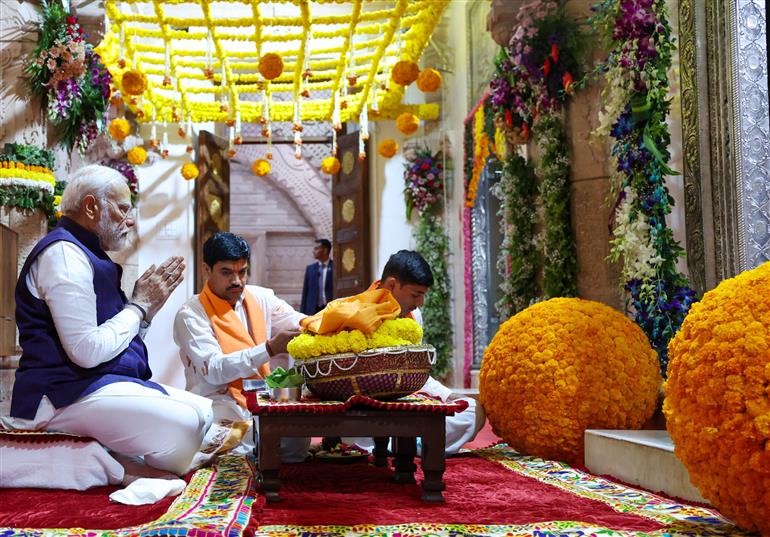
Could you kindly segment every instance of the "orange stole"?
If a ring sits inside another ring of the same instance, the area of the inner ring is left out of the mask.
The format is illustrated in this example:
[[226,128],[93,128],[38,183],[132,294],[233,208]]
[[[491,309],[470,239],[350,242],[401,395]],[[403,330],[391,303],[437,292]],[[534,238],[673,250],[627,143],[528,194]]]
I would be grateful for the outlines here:
[[[263,343],[267,340],[266,327],[263,310],[255,299],[245,288],[243,292],[244,306],[251,329],[252,335],[238,317],[230,303],[214,294],[206,283],[203,290],[198,297],[209,318],[217,340],[224,354],[240,351]],[[247,408],[246,401],[243,391],[242,379],[238,379],[228,384],[228,391],[235,401],[243,408]],[[270,374],[269,364],[265,363],[259,367],[260,374],[249,378],[263,378]]]
[[[381,284],[381,280],[378,279],[370,285],[370,287],[366,290],[369,291],[379,289]],[[403,318],[407,318],[414,319],[412,312],[410,312],[405,315],[399,317]]]

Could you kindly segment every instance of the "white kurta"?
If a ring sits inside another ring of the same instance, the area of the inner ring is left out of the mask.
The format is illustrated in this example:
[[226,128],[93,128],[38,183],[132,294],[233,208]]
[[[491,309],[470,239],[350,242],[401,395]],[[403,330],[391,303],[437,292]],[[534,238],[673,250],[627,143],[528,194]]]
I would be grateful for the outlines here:
[[[177,313],[174,324],[174,339],[180,350],[180,356],[185,369],[187,389],[196,394],[210,398],[213,402],[215,419],[227,419],[235,421],[252,421],[252,416],[250,412],[237,404],[227,391],[228,383],[258,374],[260,366],[269,361],[273,367],[290,365],[288,355],[278,355],[272,358],[267,354],[265,342],[241,351],[223,354],[208,316],[197,294],[187,301]],[[282,331],[298,329],[300,320],[306,316],[296,311],[285,301],[277,297],[271,289],[249,285],[245,287],[254,297],[264,313],[266,332],[268,339]],[[286,439],[282,443],[282,457],[285,461],[304,460],[309,441],[302,439]],[[233,309],[251,335],[251,330],[241,296]],[[255,448],[252,434],[247,434],[242,443],[234,452],[245,453]]]

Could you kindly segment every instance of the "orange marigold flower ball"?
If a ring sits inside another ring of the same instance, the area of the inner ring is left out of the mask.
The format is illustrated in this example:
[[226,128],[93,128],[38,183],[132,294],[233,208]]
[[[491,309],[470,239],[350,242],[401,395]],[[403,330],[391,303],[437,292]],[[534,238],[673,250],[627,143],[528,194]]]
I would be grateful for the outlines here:
[[147,77],[143,72],[136,70],[128,70],[121,76],[121,84],[122,92],[128,95],[132,95],[137,96],[143,94],[147,87]]
[[199,174],[199,170],[195,164],[191,162],[183,164],[181,171],[182,176],[186,180],[191,180],[197,178]]
[[252,170],[255,175],[261,177],[266,176],[271,170],[271,166],[268,160],[262,159],[258,159],[254,161],[252,166]]
[[692,306],[680,330],[669,345],[668,379],[665,386],[664,412],[667,419],[667,428],[675,444],[675,452],[687,468],[691,481],[716,508],[744,529],[770,535],[770,366],[770,262],[722,282]]
[[554,298],[529,307],[503,323],[486,350],[480,374],[480,399],[495,432],[517,451],[548,459],[583,464],[585,429],[637,429],[654,414],[662,380],[656,355],[643,331],[623,314],[601,303],[575,298]]
[[111,121],[108,128],[109,133],[112,138],[118,142],[122,142],[129,135],[130,131],[130,125],[128,121],[122,118],[116,118]]
[[403,60],[396,63],[393,68],[391,74],[393,81],[402,86],[407,86],[417,80],[420,73],[419,67],[415,62],[408,60]]
[[377,149],[379,155],[385,158],[390,158],[394,156],[398,150],[398,144],[392,139],[388,138],[379,142]]
[[321,166],[322,171],[327,174],[332,175],[338,173],[341,167],[340,161],[334,156],[330,156],[323,159]]
[[147,158],[147,153],[145,149],[141,146],[137,146],[130,149],[127,153],[127,159],[131,164],[136,165],[143,165]]
[[436,70],[431,68],[426,68],[420,72],[417,81],[417,86],[419,90],[426,93],[435,92],[440,88],[442,80],[440,73]]
[[410,113],[406,112],[399,115],[396,120],[396,125],[398,130],[405,135],[410,135],[414,133],[418,129],[419,125],[419,119],[414,115]]
[[267,53],[260,57],[258,68],[259,71],[265,79],[270,80],[277,78],[282,74],[284,67],[283,61],[280,55],[276,53]]

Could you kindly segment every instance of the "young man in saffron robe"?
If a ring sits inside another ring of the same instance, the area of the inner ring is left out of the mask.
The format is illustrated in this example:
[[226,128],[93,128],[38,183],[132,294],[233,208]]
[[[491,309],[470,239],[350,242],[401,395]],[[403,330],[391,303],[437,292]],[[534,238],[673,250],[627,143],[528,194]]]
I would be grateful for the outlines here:
[[[286,345],[298,332],[299,322],[305,315],[294,310],[289,304],[275,296],[271,289],[247,284],[250,247],[243,238],[227,232],[220,232],[209,238],[203,245],[203,266],[207,280],[202,292],[188,300],[177,313],[174,325],[174,339],[178,346],[184,367],[188,390],[213,400],[214,419],[253,423],[242,389],[242,379],[263,378],[270,372],[270,365],[287,367]],[[284,438],[281,444],[282,459],[286,462],[300,462],[306,458],[309,439]],[[233,452],[246,453],[254,448],[253,435],[250,428]]]
[[[425,295],[433,284],[433,276],[430,266],[417,251],[401,250],[391,256],[385,266],[380,280],[375,281],[369,289],[388,289],[401,307],[400,317],[412,318],[422,326],[422,316],[419,309],[423,304]],[[419,391],[446,401],[462,399],[468,403],[468,407],[463,411],[446,418],[446,455],[456,454],[462,446],[473,439],[484,424],[485,418],[483,410],[474,399],[463,397],[431,377]],[[345,438],[346,443],[355,443],[361,447],[371,449],[373,445],[373,440],[358,438],[353,439]]]
[[212,420],[211,402],[194,394],[152,382],[147,350],[142,340],[153,318],[183,278],[184,264],[181,257],[172,257],[158,267],[152,266],[136,281],[130,301],[120,288],[122,269],[105,252],[123,250],[129,243],[129,230],[135,224],[129,188],[121,173],[103,166],[90,165],[76,171],[69,179],[60,201],[64,215],[56,227],[33,247],[21,271],[16,290],[16,318],[23,351],[13,390],[10,425],[15,428],[66,432],[92,437],[111,450],[130,457],[141,457],[152,467],[180,474],[186,471]]

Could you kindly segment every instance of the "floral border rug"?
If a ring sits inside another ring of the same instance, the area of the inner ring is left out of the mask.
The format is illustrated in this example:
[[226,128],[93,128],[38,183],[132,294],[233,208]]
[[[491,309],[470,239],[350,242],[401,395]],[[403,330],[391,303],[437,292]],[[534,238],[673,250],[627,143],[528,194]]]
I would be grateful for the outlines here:
[[215,465],[198,470],[193,476],[184,491],[175,500],[164,515],[151,523],[120,529],[103,530],[75,528],[33,529],[0,527],[0,537],[59,537],[63,536],[84,537],[112,537],[172,535],[182,537],[236,537],[242,534],[249,521],[254,500],[253,473],[245,457],[231,455],[220,458]]
[[601,478],[571,467],[566,464],[518,454],[504,443],[492,447],[473,451],[475,455],[500,464],[509,470],[558,488],[580,497],[602,502],[618,512],[634,514],[664,524],[661,529],[653,532],[623,531],[579,521],[554,521],[512,525],[498,525],[417,523],[390,525],[320,526],[262,526],[256,529],[255,537],[482,537],[519,537],[580,536],[595,535],[639,537],[645,535],[657,536],[708,537],[746,536],[754,535],[741,530],[713,509],[687,504]]

